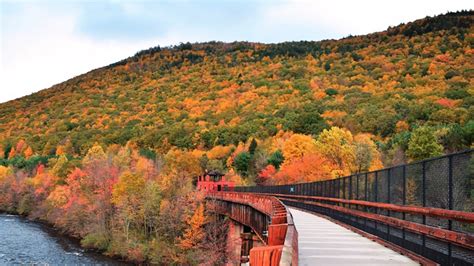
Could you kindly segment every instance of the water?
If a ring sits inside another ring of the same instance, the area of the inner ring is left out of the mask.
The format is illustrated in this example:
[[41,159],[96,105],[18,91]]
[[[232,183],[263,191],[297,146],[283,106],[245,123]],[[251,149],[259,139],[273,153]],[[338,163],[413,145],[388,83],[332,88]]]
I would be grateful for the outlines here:
[[33,222],[27,220],[18,216],[5,214],[0,214],[0,265],[17,265],[21,264],[36,265],[126,265],[126,264],[95,253],[84,251],[75,240],[62,236],[52,229],[46,226]]

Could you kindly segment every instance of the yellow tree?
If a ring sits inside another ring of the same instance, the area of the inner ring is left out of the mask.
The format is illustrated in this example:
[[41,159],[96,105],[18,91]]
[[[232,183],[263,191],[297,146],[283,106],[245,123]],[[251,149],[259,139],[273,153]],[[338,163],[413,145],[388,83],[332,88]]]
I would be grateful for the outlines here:
[[188,249],[197,248],[199,244],[203,241],[205,234],[203,227],[206,222],[206,218],[204,212],[204,208],[203,203],[199,204],[190,220],[188,222],[188,227],[186,229],[180,242],[180,246],[184,249]]
[[[276,135],[271,139],[271,148],[273,151],[278,150],[282,150],[285,142],[293,135],[293,132],[287,132],[280,129]],[[278,125],[277,128],[281,128],[281,125]]]
[[305,135],[301,134],[293,134],[283,145],[282,152],[285,159],[282,166],[286,165],[295,160],[300,160],[304,155],[311,154],[316,152],[316,143],[314,139],[310,136]]
[[227,157],[231,152],[234,147],[233,145],[227,146],[223,146],[219,145],[214,147],[206,153],[209,159],[221,159]]
[[129,167],[131,160],[132,151],[131,150],[128,143],[127,144],[125,147],[120,147],[118,151],[113,157],[113,161],[114,165],[118,166],[119,168],[123,170]]
[[143,207],[145,187],[145,179],[140,175],[133,174],[129,172],[126,172],[120,176],[118,182],[113,186],[111,202],[117,206],[123,219],[123,226],[125,235],[128,241],[130,228],[132,224],[138,225],[142,225],[144,221],[144,212]]
[[192,152],[177,150],[179,149],[171,149],[165,156],[165,169],[161,178],[161,183],[163,190],[172,195],[180,191],[184,193],[190,192],[192,189],[192,179],[202,174],[202,172],[199,157],[194,156]]
[[51,174],[57,177],[59,177],[59,180],[57,181],[61,182],[64,181],[67,176],[69,172],[69,168],[68,161],[67,157],[65,155],[61,155],[56,161],[56,162],[52,168],[51,170]]
[[165,157],[166,167],[168,171],[175,169],[179,172],[185,174],[190,177],[194,177],[202,174],[200,164],[199,157],[194,156],[192,152],[177,150],[179,149],[172,149],[167,153]]
[[356,172],[358,173],[366,171],[370,171],[379,169],[383,167],[383,165],[380,158],[380,154],[375,143],[372,139],[372,134],[359,134],[354,137],[354,164],[351,172]]
[[69,187],[65,185],[59,185],[51,192],[47,198],[48,203],[53,207],[56,208],[60,208],[62,207],[68,202],[70,194],[71,193]]
[[320,134],[316,143],[317,149],[320,152],[333,163],[338,166],[339,169],[343,175],[348,175],[353,167],[355,158],[354,150],[353,137],[350,131],[336,127],[332,127],[332,128],[328,130],[326,129]]
[[0,184],[9,174],[10,176],[13,172],[11,168],[4,166],[0,165]]
[[86,155],[83,159],[83,164],[86,165],[93,163],[98,161],[105,160],[107,156],[106,155],[102,147],[97,143],[95,143],[88,151]]

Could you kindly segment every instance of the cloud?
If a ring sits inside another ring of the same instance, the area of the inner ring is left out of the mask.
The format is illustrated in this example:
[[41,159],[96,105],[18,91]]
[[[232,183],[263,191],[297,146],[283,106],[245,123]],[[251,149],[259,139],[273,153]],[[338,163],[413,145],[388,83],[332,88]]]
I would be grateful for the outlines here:
[[324,39],[339,38],[351,35],[360,35],[385,30],[390,26],[394,26],[428,16],[438,15],[445,12],[471,8],[472,2],[468,0],[448,1],[442,0],[420,1],[407,0],[387,1],[359,0],[360,1],[337,0],[289,0],[278,4],[269,6],[263,13],[262,16],[267,23],[279,27],[291,29],[293,33],[299,33],[305,31],[308,33],[319,33],[318,36]]
[[[2,34],[1,61],[0,102],[10,100],[41,89],[50,87],[55,84],[91,70],[118,61],[131,55],[140,50],[162,43],[172,44],[181,36],[175,35],[167,35],[160,38],[144,38],[140,40],[114,40],[94,38],[78,33],[77,29],[80,13],[67,8],[59,10],[29,4],[7,15],[13,18],[1,18],[9,22],[15,21],[15,25],[8,25],[3,28]],[[21,17],[22,19],[14,20],[14,17]]]
[[[78,17],[78,31],[82,34],[99,39],[141,40],[165,34],[165,27],[167,26],[162,19],[162,11],[153,8],[149,9],[145,9],[141,5],[130,3],[117,4],[108,2],[102,3],[89,3],[81,6],[81,11]],[[151,3],[146,5],[154,5]]]
[[226,41],[243,41],[278,42],[296,40],[318,40],[381,31],[389,27],[430,15],[470,8],[472,3],[466,0],[448,1],[440,0],[424,1],[400,0],[392,2],[363,0],[357,1],[328,0],[244,1],[215,1],[211,0],[193,1],[189,0],[173,1],[122,1],[118,0],[102,1],[33,1],[7,2],[0,0],[0,102],[13,99],[53,85],[96,68],[101,67],[128,57],[141,50],[158,45],[164,46],[184,42],[198,42],[215,40]]

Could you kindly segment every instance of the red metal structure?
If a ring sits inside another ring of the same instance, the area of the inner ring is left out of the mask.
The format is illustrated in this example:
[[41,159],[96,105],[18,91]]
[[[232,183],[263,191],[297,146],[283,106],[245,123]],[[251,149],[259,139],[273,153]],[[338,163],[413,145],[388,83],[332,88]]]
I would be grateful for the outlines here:
[[198,177],[197,185],[197,189],[201,191],[209,192],[224,191],[233,191],[235,186],[234,182],[229,181],[225,180],[224,175],[216,171],[211,171],[203,175]]
[[239,187],[229,186],[234,192],[214,192],[225,190],[225,183],[217,177],[208,175],[198,183],[198,188],[207,191],[208,208],[217,213],[227,216],[238,223],[249,227],[263,245],[250,247],[248,254],[250,265],[298,265],[298,234],[286,205],[323,216],[368,238],[407,256],[423,265],[474,265],[474,236],[472,227],[474,223],[472,188],[474,177],[468,170],[474,159],[474,149],[409,164],[392,167],[372,172],[360,173],[336,179],[316,182],[270,186]]
[[474,265],[474,220],[472,188],[474,176],[469,170],[474,160],[474,149],[473,149],[409,164],[401,165],[366,173],[359,173],[335,179],[315,182],[270,186],[235,187],[233,191],[277,197],[283,204],[327,217],[358,230],[366,237],[386,242],[395,250],[425,265],[436,263],[442,265]]
[[298,265],[298,234],[293,222],[291,214],[283,203],[275,197],[250,193],[222,192],[217,192],[213,193],[208,193],[207,198],[210,202],[208,202],[208,207],[215,212],[228,216],[233,220],[250,227],[264,245],[263,246],[253,247],[250,251],[250,265],[255,266]]

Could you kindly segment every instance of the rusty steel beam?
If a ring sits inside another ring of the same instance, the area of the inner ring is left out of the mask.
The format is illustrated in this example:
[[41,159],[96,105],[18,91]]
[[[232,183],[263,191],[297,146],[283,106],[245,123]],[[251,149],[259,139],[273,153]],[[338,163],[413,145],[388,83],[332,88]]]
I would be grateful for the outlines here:
[[274,196],[257,196],[254,194],[247,193],[227,192],[211,192],[213,193],[208,193],[207,197],[217,199],[221,199],[226,201],[231,202],[249,205],[263,213],[269,216],[272,216],[274,212],[274,199],[271,198]]
[[[292,219],[291,214],[283,203],[277,197],[247,193],[225,192],[218,192],[216,193],[208,193],[206,198],[215,201],[209,206],[215,212],[223,214],[228,216],[232,219],[248,226],[253,230],[266,246],[252,248],[250,252],[250,265],[298,265],[298,235]],[[264,229],[267,229],[267,235],[265,235]]]
[[228,202],[223,201],[219,199],[219,203],[214,201],[207,205],[207,208],[210,208],[213,212],[228,216],[233,220],[241,224],[246,225],[252,229],[256,234],[262,243],[267,243],[268,240],[263,231],[269,228],[262,228],[263,224],[267,224],[267,219],[265,214],[258,212],[254,213],[255,211],[252,207],[244,204],[232,202],[231,206],[222,206],[222,204],[228,204]]
[[371,207],[393,211],[427,216],[452,220],[469,223],[474,223],[474,212],[466,212],[454,210],[449,210],[437,208],[412,206],[391,204],[389,203],[372,202],[359,200],[350,200],[335,198],[315,196],[296,195],[280,194],[262,193],[258,193],[260,194],[269,195],[281,198],[287,198],[308,199],[322,201],[355,205],[367,207]]
[[292,201],[334,210],[343,213],[368,219],[379,222],[402,229],[404,229],[419,234],[425,235],[446,242],[455,244],[474,251],[474,236],[471,235],[434,227],[403,220],[397,218],[389,217],[377,214],[367,213],[360,211],[332,205],[311,201],[291,199],[288,198],[284,201]]

